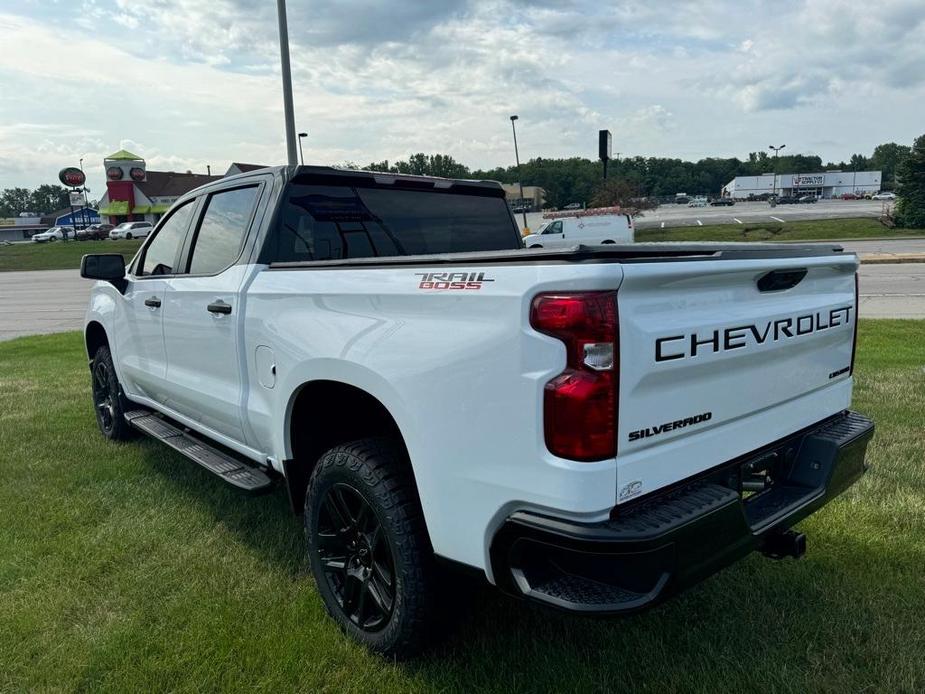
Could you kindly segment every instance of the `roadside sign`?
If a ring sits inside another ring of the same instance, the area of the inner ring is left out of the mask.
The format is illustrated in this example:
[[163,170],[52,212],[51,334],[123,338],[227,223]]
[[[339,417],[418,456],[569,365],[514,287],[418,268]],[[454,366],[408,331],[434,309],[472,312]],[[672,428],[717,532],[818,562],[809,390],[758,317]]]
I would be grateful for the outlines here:
[[84,185],[85,181],[85,175],[79,168],[73,167],[67,167],[59,170],[59,179],[65,186],[72,187],[79,187]]

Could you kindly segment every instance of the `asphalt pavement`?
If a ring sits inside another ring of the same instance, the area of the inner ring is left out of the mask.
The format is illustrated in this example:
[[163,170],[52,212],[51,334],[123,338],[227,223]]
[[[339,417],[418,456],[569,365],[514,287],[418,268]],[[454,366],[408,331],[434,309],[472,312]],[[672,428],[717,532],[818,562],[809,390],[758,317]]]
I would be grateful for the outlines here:
[[46,270],[42,271],[0,272],[0,341],[26,335],[60,332],[81,329],[90,291],[94,282],[80,278],[78,270]]
[[[49,270],[21,272],[0,272],[0,341],[26,335],[61,332],[81,329],[92,282],[80,278],[77,270]],[[925,319],[925,263],[862,264],[860,275],[861,316],[871,318],[910,318]],[[925,252],[925,239],[898,241],[862,241],[842,242],[846,249],[862,253]],[[897,250],[898,243],[903,250]]]

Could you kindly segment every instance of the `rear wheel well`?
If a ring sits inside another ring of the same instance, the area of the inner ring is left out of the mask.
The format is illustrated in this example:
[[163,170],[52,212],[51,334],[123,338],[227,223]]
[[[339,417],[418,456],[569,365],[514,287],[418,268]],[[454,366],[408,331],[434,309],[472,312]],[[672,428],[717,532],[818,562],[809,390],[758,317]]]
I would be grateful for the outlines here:
[[85,337],[86,347],[89,359],[92,360],[100,346],[109,346],[107,335],[104,328],[99,322],[93,321],[87,325],[85,332]]
[[407,449],[395,420],[379,400],[363,390],[340,382],[320,380],[304,384],[298,392],[292,405],[289,429],[292,457],[283,463],[290,500],[294,513],[302,514],[307,483],[317,462],[324,453],[337,445],[371,437],[386,436],[398,442],[407,461]]

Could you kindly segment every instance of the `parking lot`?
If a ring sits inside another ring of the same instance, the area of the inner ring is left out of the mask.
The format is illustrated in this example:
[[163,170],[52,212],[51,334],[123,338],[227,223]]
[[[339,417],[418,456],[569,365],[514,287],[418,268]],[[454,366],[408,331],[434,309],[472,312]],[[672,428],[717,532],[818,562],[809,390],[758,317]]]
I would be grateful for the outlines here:
[[[816,203],[810,204],[779,205],[772,208],[767,202],[738,202],[732,207],[704,207],[694,208],[679,204],[666,204],[648,211],[635,219],[637,228],[669,227],[726,224],[737,224],[746,225],[759,223],[782,224],[793,221],[861,217],[877,218],[883,213],[884,202],[869,200],[821,200]],[[543,222],[543,212],[527,213],[527,221],[531,229],[536,229]],[[516,215],[519,225],[523,228],[523,215]]]

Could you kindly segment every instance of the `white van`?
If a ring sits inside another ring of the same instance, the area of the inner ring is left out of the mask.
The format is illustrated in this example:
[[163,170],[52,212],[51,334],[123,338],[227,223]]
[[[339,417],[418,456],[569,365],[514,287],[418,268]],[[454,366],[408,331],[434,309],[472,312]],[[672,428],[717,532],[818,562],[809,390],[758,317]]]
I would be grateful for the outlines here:
[[631,215],[601,209],[593,209],[573,214],[558,216],[546,220],[536,233],[524,236],[524,245],[528,248],[559,247],[568,247],[580,244],[588,245],[633,243],[634,239],[634,227]]

